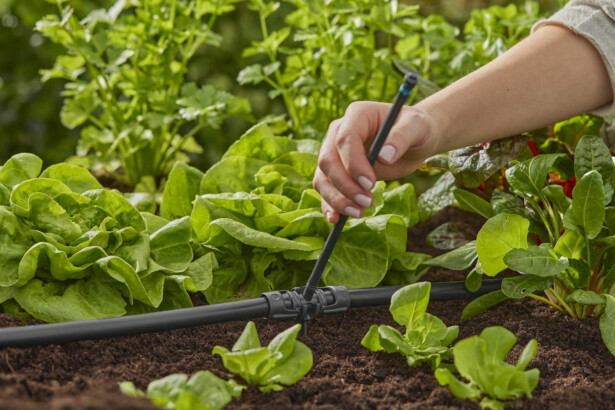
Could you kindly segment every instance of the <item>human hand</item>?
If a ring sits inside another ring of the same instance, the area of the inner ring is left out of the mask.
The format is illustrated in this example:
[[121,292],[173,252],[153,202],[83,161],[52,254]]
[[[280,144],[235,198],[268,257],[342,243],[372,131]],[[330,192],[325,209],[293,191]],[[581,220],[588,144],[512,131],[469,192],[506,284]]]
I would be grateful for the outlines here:
[[404,106],[385,143],[373,168],[370,164],[366,153],[390,110],[391,104],[372,102],[355,102],[349,106],[343,117],[332,122],[322,145],[313,182],[314,188],[319,191],[322,197],[322,210],[328,221],[334,224],[339,219],[340,213],[357,218],[363,216],[363,210],[373,204],[373,196],[370,192],[376,181],[382,179],[386,180],[395,179],[405,176],[417,169],[424,159],[436,153],[437,139],[435,122],[429,114],[415,107]]

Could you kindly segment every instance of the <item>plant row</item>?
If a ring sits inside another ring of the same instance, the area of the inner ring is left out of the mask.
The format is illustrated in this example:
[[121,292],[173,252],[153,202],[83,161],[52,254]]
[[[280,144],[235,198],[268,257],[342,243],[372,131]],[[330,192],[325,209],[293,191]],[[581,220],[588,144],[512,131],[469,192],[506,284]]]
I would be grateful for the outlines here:
[[[399,354],[405,358],[409,366],[419,366],[429,362],[440,385],[449,386],[452,393],[459,399],[480,400],[480,408],[503,409],[507,400],[532,397],[532,392],[538,384],[539,369],[525,370],[537,352],[537,343],[534,338],[526,345],[513,366],[504,360],[517,341],[516,337],[503,327],[490,327],[483,330],[480,335],[464,339],[449,347],[458,337],[459,330],[457,326],[448,327],[438,318],[426,312],[429,301],[430,282],[420,282],[402,288],[392,296],[390,309],[393,319],[406,330],[402,333],[395,327],[384,325],[373,325],[360,343],[373,352],[380,351]],[[261,346],[254,323],[250,321],[230,351],[220,345],[213,348],[212,354],[221,356],[225,368],[232,373],[240,376],[248,386],[254,386],[264,393],[281,390],[285,386],[293,385],[309,372],[313,364],[312,352],[307,346],[296,340],[300,325],[296,325],[274,337],[267,347]],[[232,379],[227,381],[207,370],[197,372],[189,378],[186,374],[173,374],[149,383],[146,393],[140,390],[131,382],[120,382],[121,391],[130,396],[149,399],[158,406],[169,409],[221,409],[235,397],[239,397],[246,386],[239,384]]]

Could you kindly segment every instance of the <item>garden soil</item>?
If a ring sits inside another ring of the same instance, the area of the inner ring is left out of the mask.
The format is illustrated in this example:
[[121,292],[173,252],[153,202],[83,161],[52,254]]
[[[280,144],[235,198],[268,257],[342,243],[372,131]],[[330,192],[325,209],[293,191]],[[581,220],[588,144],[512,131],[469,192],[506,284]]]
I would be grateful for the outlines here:
[[[77,342],[43,347],[0,349],[0,409],[155,409],[148,401],[130,398],[120,393],[116,382],[130,380],[143,390],[150,381],[176,372],[191,373],[207,369],[224,378],[232,377],[223,367],[219,357],[210,355],[215,344],[230,348],[245,326],[241,321],[189,329],[110,340]],[[314,352],[314,366],[310,373],[295,385],[278,392],[263,394],[251,387],[229,404],[228,409],[419,409],[479,408],[474,402],[457,400],[446,387],[439,386],[428,365],[409,368],[402,356],[370,352],[359,344],[371,324],[397,325],[391,320],[387,307],[355,309],[345,314],[321,317],[311,323],[304,341]],[[535,300],[506,301],[471,320],[461,321],[460,315],[466,301],[431,302],[428,309],[447,324],[460,326],[460,338],[478,334],[487,326],[502,325],[516,334],[519,342],[507,359],[515,361],[525,344],[534,337],[539,343],[537,355],[529,367],[540,369],[539,383],[531,400],[519,400],[508,404],[514,408],[543,409],[606,409],[615,406],[615,359],[602,343],[597,319],[573,320]],[[415,251],[434,252],[424,244],[426,233],[443,221],[458,220],[481,226],[475,216],[455,210],[445,210],[429,221],[412,229],[409,234],[409,248]],[[262,343],[267,343],[279,332],[290,326],[289,322],[256,321]],[[463,273],[435,270],[424,278],[431,280],[463,280]],[[3,314],[0,318],[0,327],[24,325],[19,319]]]

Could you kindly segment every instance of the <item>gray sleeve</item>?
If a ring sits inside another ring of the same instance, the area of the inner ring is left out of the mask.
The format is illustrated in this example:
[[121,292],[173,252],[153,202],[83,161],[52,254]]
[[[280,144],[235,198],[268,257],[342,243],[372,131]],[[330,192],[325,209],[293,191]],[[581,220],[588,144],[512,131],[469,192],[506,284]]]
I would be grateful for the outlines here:
[[[540,21],[533,26],[532,32],[546,24],[560,24],[567,27],[577,34],[583,36],[593,44],[599,52],[607,68],[614,94],[615,96],[615,0],[571,0],[566,6],[554,14],[549,19]],[[615,114],[615,99],[612,103],[593,111],[594,114],[605,116]]]

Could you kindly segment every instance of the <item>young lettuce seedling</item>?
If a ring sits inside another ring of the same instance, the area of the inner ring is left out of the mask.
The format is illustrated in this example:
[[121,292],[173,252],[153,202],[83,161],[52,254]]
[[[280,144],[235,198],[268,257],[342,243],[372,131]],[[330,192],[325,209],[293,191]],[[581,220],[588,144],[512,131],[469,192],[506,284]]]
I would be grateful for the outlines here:
[[406,357],[410,366],[420,365],[425,362],[431,363],[433,369],[439,367],[442,360],[447,360],[452,352],[448,345],[458,337],[459,330],[457,326],[448,327],[438,318],[426,312],[429,299],[431,284],[427,282],[419,282],[402,288],[393,295],[391,299],[390,311],[395,321],[406,327],[406,331],[403,335],[393,327],[385,325],[372,325],[360,344],[373,351],[384,350],[388,353],[398,353]]
[[448,368],[438,368],[435,373],[438,382],[444,386],[448,385],[455,396],[460,399],[468,399],[476,401],[483,397],[480,403],[481,408],[498,409],[504,409],[502,401],[524,397],[531,398],[531,393],[538,384],[539,369],[524,370],[534,357],[537,349],[537,343],[534,338],[528,343],[520,355],[516,365],[507,364],[504,360],[517,341],[513,333],[502,327],[495,326],[484,329],[479,336],[473,336],[459,341],[453,348],[454,363],[461,376],[470,381],[465,383],[456,378]]
[[277,335],[266,348],[261,346],[254,322],[249,322],[242,334],[230,351],[224,347],[214,346],[213,353],[221,356],[224,366],[230,371],[239,375],[250,385],[257,386],[259,390],[263,392],[278,391],[282,390],[282,385],[288,386],[294,384],[310,370],[313,364],[313,358],[311,350],[304,344],[296,340],[299,331],[301,326],[298,324]]
[[186,374],[173,374],[152,382],[148,386],[146,393],[136,388],[132,382],[123,382],[119,384],[122,393],[133,397],[150,399],[156,405],[168,409],[186,409],[217,410],[222,408],[231,401],[233,397],[239,397],[245,387],[237,384],[234,380],[225,381],[208,371],[199,371],[189,378]]

